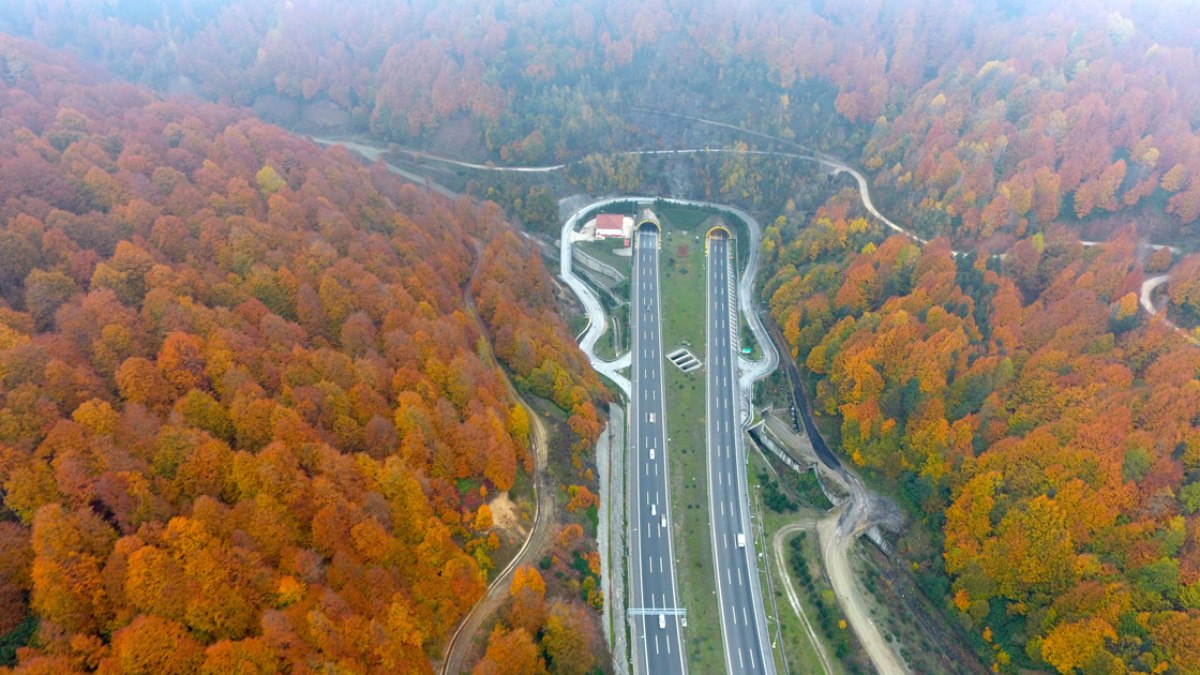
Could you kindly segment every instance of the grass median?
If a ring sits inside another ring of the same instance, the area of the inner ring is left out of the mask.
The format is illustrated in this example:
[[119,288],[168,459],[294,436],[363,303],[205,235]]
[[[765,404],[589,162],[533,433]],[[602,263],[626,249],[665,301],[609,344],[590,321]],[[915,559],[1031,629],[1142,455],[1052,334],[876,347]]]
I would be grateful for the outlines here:
[[[671,519],[680,604],[687,609],[688,626],[684,633],[689,672],[724,672],[725,662],[716,592],[708,492],[706,429],[706,369],[700,369],[686,375],[668,361],[664,363],[664,390],[670,467]],[[660,277],[663,351],[664,355],[683,345],[707,365],[705,349],[706,325],[706,264],[704,235],[715,220],[713,214],[696,209],[666,208],[659,211],[663,227]]]
[[[688,609],[688,626],[685,635],[689,671],[694,672],[724,672],[725,665],[714,574],[707,478],[706,443],[706,371],[702,368],[685,375],[667,360],[664,378],[670,465],[673,539],[677,561],[676,570],[681,603]],[[663,217],[664,235],[661,259],[662,322],[664,354],[684,345],[706,364],[705,343],[706,264],[702,237],[708,214],[696,212]]]

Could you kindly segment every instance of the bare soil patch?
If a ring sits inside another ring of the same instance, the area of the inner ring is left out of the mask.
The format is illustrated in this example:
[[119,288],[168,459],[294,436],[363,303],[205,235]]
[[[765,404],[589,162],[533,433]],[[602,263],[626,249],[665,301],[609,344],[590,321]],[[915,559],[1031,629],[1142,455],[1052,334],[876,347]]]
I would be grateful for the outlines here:
[[524,539],[527,533],[527,529],[521,523],[518,506],[510,498],[509,493],[505,491],[497,494],[489,504],[493,519],[494,526],[508,539]]

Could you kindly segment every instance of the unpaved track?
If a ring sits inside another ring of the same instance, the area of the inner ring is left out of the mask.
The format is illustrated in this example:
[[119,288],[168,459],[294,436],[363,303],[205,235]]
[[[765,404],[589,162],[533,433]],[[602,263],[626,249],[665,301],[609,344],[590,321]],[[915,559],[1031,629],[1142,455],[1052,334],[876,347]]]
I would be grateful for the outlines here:
[[[506,602],[513,572],[520,564],[534,562],[547,546],[555,520],[554,488],[549,484],[547,472],[548,450],[548,433],[543,419],[518,392],[491,352],[490,335],[488,345],[488,357],[503,376],[510,395],[524,407],[532,423],[533,483],[535,498],[535,509],[532,526],[524,543],[510,562],[492,581],[483,595],[465,616],[446,645],[445,654],[440,672],[444,675],[458,675],[474,664],[465,663],[467,658],[475,653],[474,644],[484,638],[480,633],[482,626]],[[465,306],[484,336],[489,334],[479,317],[470,291],[483,249],[482,242],[476,242],[476,265],[463,293]]]
[[512,580],[512,571],[524,563],[533,563],[550,540],[554,509],[553,491],[546,483],[546,427],[540,416],[520,398],[533,423],[534,475],[535,492],[538,496],[529,535],[517,554],[492,582],[474,607],[470,609],[446,645],[446,656],[442,666],[442,675],[456,675],[467,672],[474,664],[466,662],[467,656],[474,652],[473,637],[485,638],[480,633],[480,627],[509,599],[509,586]]
[[817,535],[822,565],[848,622],[880,675],[907,675],[909,671],[881,633],[870,615],[849,560],[850,548],[857,539],[855,528],[844,530],[848,514],[856,510],[853,496],[819,518],[803,517],[777,530],[772,536],[772,547],[789,602],[800,617],[827,673],[831,672],[830,659],[804,611],[793,584],[787,563],[785,543],[790,536],[802,531],[813,531]]
[[[852,532],[841,532],[842,525],[840,515],[844,505],[819,522],[817,529],[825,570],[838,601],[850,624],[880,675],[906,675],[909,671],[884,638],[869,613],[849,561],[849,549],[858,537]],[[852,509],[855,505],[843,503]]]
[[[489,585],[484,594],[466,615],[447,643],[439,672],[443,675],[457,675],[467,671],[468,665],[464,660],[475,652],[474,647],[482,625],[506,602],[513,571],[520,564],[533,562],[547,546],[554,522],[554,491],[547,478],[548,435],[543,419],[516,390],[504,371],[500,370],[511,396],[525,408],[532,423],[533,485],[535,496],[535,509],[532,525],[525,541],[514,557],[504,569]],[[372,161],[380,159],[382,148],[351,141],[320,138],[313,138],[314,142],[323,145],[340,145]],[[450,199],[456,199],[456,193],[424,176],[408,172],[388,164],[389,170]],[[463,293],[465,305],[482,334],[488,335],[486,327],[477,314],[468,281]],[[472,282],[484,247],[477,240],[476,245],[476,264],[472,274]],[[488,341],[489,358],[495,363],[495,357],[490,352],[492,344]]]
[[445,658],[440,672],[444,675],[458,675],[463,672],[467,672],[472,664],[465,663],[466,657],[474,652],[473,648],[476,637],[482,638],[480,630],[484,623],[506,602],[513,571],[520,564],[533,563],[549,541],[554,509],[553,491],[546,483],[545,472],[548,436],[542,419],[524,400],[518,396],[533,422],[534,480],[536,496],[536,506],[532,528],[522,547],[506,567],[491,583],[483,596],[466,615],[447,645]]
[[791,536],[802,531],[810,531],[816,527],[816,520],[808,517],[803,517],[795,522],[785,525],[772,534],[772,546],[777,566],[789,603],[802,622],[812,644],[820,659],[826,675],[831,675],[832,671],[829,657],[825,650],[823,642],[819,639],[800,602],[798,593],[793,583],[787,562],[784,544]]
[[1200,345],[1200,341],[1188,331],[1176,324],[1167,317],[1166,312],[1159,312],[1153,301],[1153,293],[1160,286],[1169,282],[1169,275],[1163,274],[1144,279],[1140,293],[1140,304],[1151,316],[1156,317],[1169,327],[1182,336],[1194,345]]

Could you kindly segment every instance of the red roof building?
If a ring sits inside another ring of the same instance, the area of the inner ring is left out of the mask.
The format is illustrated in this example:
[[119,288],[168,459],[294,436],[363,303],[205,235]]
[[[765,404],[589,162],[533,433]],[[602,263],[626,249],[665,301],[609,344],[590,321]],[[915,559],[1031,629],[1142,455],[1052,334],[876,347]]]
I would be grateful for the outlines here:
[[596,217],[595,234],[595,239],[614,238],[625,237],[625,216],[618,214],[601,214]]

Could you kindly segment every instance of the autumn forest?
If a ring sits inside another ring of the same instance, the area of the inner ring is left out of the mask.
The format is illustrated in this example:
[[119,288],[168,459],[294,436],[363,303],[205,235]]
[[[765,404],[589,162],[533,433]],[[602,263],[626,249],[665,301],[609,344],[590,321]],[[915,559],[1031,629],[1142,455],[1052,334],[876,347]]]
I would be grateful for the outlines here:
[[[1200,80],[1200,29],[1192,2],[982,0],[812,0],[808,2],[311,0],[285,2],[13,0],[0,18],[0,673],[435,672],[456,629],[518,547],[498,508],[511,496],[524,523],[540,489],[552,491],[557,513],[537,565],[520,565],[468,669],[479,674],[612,672],[601,619],[596,445],[615,394],[577,347],[572,304],[544,260],[559,233],[559,197],[648,193],[737,204],[764,223],[758,300],[781,333],[830,448],[898,502],[914,535],[894,540],[917,585],[987,671],[1200,674]],[[376,145],[416,182],[317,139],[328,135]],[[430,166],[423,153],[496,167],[564,165],[563,171],[521,175]],[[862,171],[881,221],[846,170]],[[638,152],[704,148],[706,153],[671,158]],[[544,434],[549,468],[534,461]]]

